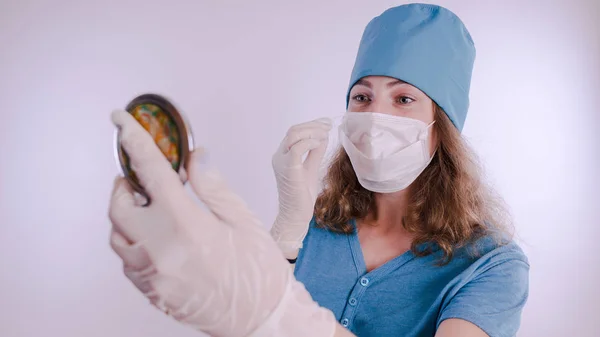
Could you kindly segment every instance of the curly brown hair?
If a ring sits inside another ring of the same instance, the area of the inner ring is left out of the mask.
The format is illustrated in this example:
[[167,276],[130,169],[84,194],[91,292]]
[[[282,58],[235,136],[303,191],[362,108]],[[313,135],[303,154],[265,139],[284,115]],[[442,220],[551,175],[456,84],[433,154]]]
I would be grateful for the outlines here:
[[[409,201],[406,213],[403,219],[403,226],[413,237],[411,251],[417,256],[426,256],[434,252],[430,245],[420,245],[426,243],[434,243],[444,252],[439,264],[445,264],[451,260],[456,249],[466,246],[484,236],[492,235],[501,243],[512,236],[512,225],[511,218],[502,199],[493,193],[492,189],[483,182],[482,170],[475,155],[464,140],[460,133],[440,107],[434,104],[436,122],[434,126],[438,141],[438,147],[431,162],[409,188]],[[324,180],[324,189],[318,197],[315,206],[315,217],[317,225],[335,232],[351,234],[355,228],[350,224],[351,219],[360,220],[371,214],[376,220],[377,214],[374,193],[361,186],[345,150],[340,148],[332,160]],[[418,247],[430,247],[423,249]]]

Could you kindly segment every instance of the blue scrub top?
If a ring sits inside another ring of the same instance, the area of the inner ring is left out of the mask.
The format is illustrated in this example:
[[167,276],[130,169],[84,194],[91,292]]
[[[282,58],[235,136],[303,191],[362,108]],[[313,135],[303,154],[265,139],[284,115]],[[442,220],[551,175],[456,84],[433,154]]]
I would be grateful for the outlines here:
[[490,237],[482,238],[475,244],[480,254],[474,257],[467,248],[458,250],[449,264],[441,266],[435,264],[442,255],[440,250],[426,257],[417,257],[410,251],[367,273],[356,230],[351,234],[341,234],[317,227],[313,218],[297,260],[294,273],[297,279],[303,283],[316,302],[333,311],[340,323],[359,337],[384,337],[391,336],[414,337],[433,336],[442,321],[449,318],[459,318],[477,325],[491,337],[515,336],[520,324],[521,311],[528,297],[528,283],[529,263],[522,250],[513,242],[499,246]]

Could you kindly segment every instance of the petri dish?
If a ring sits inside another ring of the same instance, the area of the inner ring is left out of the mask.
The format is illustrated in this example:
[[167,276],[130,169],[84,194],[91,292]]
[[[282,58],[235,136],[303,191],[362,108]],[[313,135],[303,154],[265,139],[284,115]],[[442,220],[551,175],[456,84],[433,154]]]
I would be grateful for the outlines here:
[[[149,93],[135,97],[125,108],[142,126],[151,136],[171,166],[180,176],[182,183],[186,182],[186,174],[182,174],[182,170],[187,170],[190,155],[194,147],[193,133],[185,117],[168,99],[161,95]],[[136,192],[144,196],[149,204],[150,199],[131,166],[129,157],[120,144],[120,133],[117,128],[114,139],[115,157],[120,170]]]

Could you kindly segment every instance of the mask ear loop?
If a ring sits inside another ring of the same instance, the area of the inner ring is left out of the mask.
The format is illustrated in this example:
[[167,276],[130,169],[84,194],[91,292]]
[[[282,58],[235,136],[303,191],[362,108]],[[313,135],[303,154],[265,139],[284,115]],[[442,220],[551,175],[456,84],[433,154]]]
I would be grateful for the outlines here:
[[[429,135],[432,130],[431,130],[436,121],[434,120],[429,124],[427,125],[426,130],[426,137],[424,137],[425,143],[427,145],[426,152],[428,155],[429,157]],[[439,143],[438,143],[435,148],[429,159],[429,163],[431,163],[431,162],[435,156],[439,148]]]

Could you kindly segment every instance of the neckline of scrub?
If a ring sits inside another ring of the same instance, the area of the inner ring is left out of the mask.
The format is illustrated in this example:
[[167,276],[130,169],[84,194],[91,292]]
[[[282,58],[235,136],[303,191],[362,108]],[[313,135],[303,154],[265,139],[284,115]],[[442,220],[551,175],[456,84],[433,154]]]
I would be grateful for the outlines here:
[[402,254],[397,256],[378,267],[368,272],[366,266],[362,249],[358,236],[356,220],[352,218],[351,223],[354,228],[354,232],[347,236],[357,273],[359,277],[369,277],[372,281],[380,278],[399,268],[412,260],[416,257],[410,249]]

